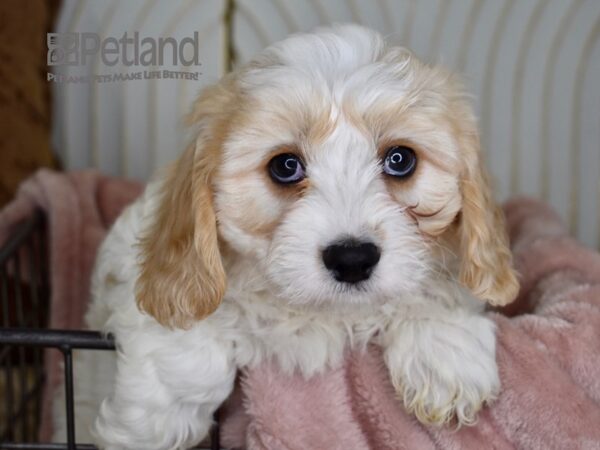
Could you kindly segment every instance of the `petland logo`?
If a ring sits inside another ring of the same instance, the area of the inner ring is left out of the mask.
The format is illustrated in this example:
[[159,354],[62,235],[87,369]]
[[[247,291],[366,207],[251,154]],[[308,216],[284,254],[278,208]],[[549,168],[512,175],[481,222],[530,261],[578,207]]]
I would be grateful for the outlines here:
[[126,31],[120,38],[112,37],[107,37],[103,39],[96,33],[47,33],[47,65],[54,68],[54,73],[48,73],[47,81],[60,82],[115,81],[124,81],[137,79],[160,78],[198,79],[199,72],[164,70],[141,71],[137,72],[88,75],[79,76],[72,74],[68,76],[60,73],[57,68],[63,67],[86,66],[99,57],[99,61],[104,65],[109,67],[118,66],[132,67],[130,66],[159,67],[168,64],[187,67],[201,65],[199,61],[199,41],[198,32],[194,32],[193,37],[188,37],[178,40],[172,37],[161,37],[157,39],[150,37],[140,39],[139,31],[129,35]]

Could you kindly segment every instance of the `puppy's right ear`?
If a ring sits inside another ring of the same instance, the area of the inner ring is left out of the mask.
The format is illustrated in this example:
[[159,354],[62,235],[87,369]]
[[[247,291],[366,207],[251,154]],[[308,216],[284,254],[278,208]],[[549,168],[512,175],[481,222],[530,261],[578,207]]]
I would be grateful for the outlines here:
[[217,86],[208,90],[196,103],[191,120],[200,125],[201,131],[196,143],[189,146],[164,179],[159,200],[148,227],[140,240],[140,272],[136,284],[136,300],[139,308],[152,316],[161,324],[168,327],[186,328],[209,315],[219,306],[226,288],[226,279],[218,243],[217,223],[213,203],[213,196],[211,184],[212,176],[219,162],[222,137],[216,130],[219,126],[215,124],[226,103],[226,91]]
[[136,299],[139,308],[152,316],[164,326],[184,328],[212,313],[219,305],[225,290],[225,275],[218,246],[216,219],[212,204],[212,192],[195,157],[196,147],[190,146],[165,178],[158,206],[149,228],[140,240],[141,252],[140,273],[136,283]]

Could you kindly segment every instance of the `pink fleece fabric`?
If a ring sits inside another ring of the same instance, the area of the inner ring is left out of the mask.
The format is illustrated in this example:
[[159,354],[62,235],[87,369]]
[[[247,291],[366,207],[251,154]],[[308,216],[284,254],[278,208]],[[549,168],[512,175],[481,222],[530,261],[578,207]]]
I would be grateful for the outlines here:
[[[222,444],[227,447],[255,450],[314,449],[318,450],[389,449],[600,449],[600,254],[583,247],[570,237],[554,212],[540,202],[520,199],[505,204],[507,224],[522,284],[518,299],[505,310],[489,313],[498,326],[498,360],[503,389],[498,399],[481,413],[475,427],[424,427],[404,411],[391,386],[379,349],[372,347],[366,352],[349,353],[343,366],[308,380],[280,373],[275,365],[267,363],[256,369],[242,372],[238,387],[222,411]],[[0,212],[0,244],[4,241],[13,226],[38,207],[45,210],[49,218],[50,254],[52,297],[50,324],[53,328],[80,328],[88,297],[90,271],[98,245],[123,207],[138,196],[143,187],[136,183],[105,177],[92,171],[63,174],[42,170],[22,185],[15,201]],[[48,440],[51,430],[50,406],[53,390],[61,376],[56,355],[47,358],[48,382],[45,394],[41,439]]]
[[[90,277],[97,249],[111,225],[124,207],[135,199],[144,189],[139,183],[104,176],[92,170],[64,174],[43,168],[21,185],[14,200],[0,211],[0,244],[4,242],[15,225],[30,216],[36,208],[42,209],[47,216],[51,296],[49,327],[56,329],[77,329],[83,327],[83,318],[89,298]],[[61,357],[57,351],[50,350],[46,352],[45,363],[47,380],[42,403],[42,416],[40,436],[43,442],[49,442],[52,432],[51,414],[52,392],[62,379],[60,363]]]

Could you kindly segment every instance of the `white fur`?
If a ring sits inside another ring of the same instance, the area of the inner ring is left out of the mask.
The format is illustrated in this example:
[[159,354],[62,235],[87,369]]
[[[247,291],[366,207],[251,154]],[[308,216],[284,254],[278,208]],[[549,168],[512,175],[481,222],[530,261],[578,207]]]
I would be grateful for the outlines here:
[[[91,439],[104,449],[174,449],[190,447],[206,435],[213,413],[230,393],[237,369],[274,359],[286,373],[298,370],[307,377],[339,364],[346,349],[374,342],[382,345],[393,383],[419,418],[444,417],[455,413],[461,423],[471,423],[482,403],[494,397],[499,388],[493,323],[482,315],[483,304],[455,281],[452,268],[439,258],[406,211],[407,206],[420,202],[438,207],[450,203],[452,215],[458,210],[457,173],[448,174],[425,164],[417,184],[404,204],[385,187],[375,142],[378,137],[408,138],[441,155],[451,166],[458,158],[457,145],[450,128],[423,129],[405,122],[364,133],[343,115],[345,106],[361,111],[390,104],[391,100],[408,105],[425,101],[433,111],[440,99],[429,96],[411,71],[410,55],[401,49],[387,49],[379,35],[359,27],[342,27],[292,37],[264,51],[238,81],[246,94],[256,99],[255,122],[234,131],[224,146],[215,199],[220,235],[240,257],[226,265],[228,288],[222,303],[214,313],[187,330],[166,329],[136,307],[133,288],[138,274],[138,237],[151,221],[157,204],[160,181],[149,185],[144,196],[122,214],[101,247],[93,277],[93,302],[86,319],[89,327],[113,333],[119,345],[116,354],[97,352],[76,358],[77,435],[81,443]],[[324,141],[305,149],[311,189],[291,207],[272,195],[258,176],[241,183],[231,177],[241,170],[257,166],[275,146],[302,138],[294,112],[320,101],[337,127]],[[369,239],[382,248],[382,257],[371,278],[356,290],[337,283],[323,266],[318,254],[328,243],[345,236]],[[257,218],[284,218],[270,240],[245,231],[241,209],[251,201]],[[64,419],[58,418],[56,437],[64,436]],[[270,127],[271,122],[288,120],[289,127]],[[279,117],[281,111],[289,111],[289,117]]]

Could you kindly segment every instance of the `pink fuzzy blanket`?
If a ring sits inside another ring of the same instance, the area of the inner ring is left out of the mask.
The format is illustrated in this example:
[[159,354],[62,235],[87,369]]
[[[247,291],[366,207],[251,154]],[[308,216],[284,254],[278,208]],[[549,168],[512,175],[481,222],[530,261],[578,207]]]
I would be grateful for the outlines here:
[[[515,200],[504,206],[517,266],[522,276],[522,288],[518,300],[503,312],[490,312],[498,327],[498,359],[503,390],[493,405],[482,412],[476,425],[459,429],[423,427],[407,414],[395,396],[378,350],[349,354],[343,366],[309,380],[283,375],[270,364],[242,373],[240,387],[223,410],[222,441],[225,446],[260,450],[273,449],[459,449],[504,448],[541,449],[600,449],[600,255],[583,247],[569,237],[557,216],[543,204],[532,200]],[[89,275],[97,246],[120,210],[140,193],[141,185],[104,177],[95,172],[81,172],[66,175],[42,171],[22,185],[16,200],[0,213],[0,244],[11,227],[39,205],[49,214],[52,297],[50,325],[59,328],[79,328],[88,297]],[[56,358],[47,360],[49,375],[41,437],[46,441],[49,437],[51,391],[60,377]]]

